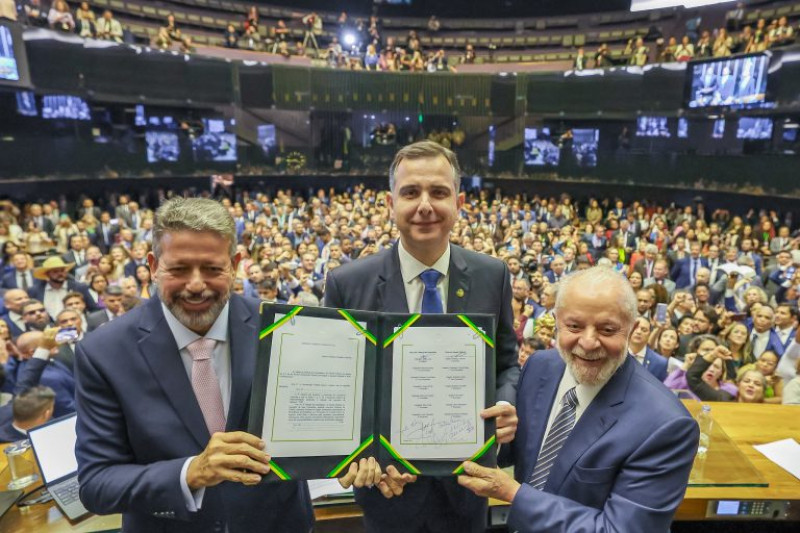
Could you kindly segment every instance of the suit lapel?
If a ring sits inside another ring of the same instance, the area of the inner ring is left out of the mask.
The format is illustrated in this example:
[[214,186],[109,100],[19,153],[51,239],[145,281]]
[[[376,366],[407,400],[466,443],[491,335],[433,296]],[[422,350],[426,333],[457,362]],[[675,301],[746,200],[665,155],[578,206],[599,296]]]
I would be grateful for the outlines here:
[[384,263],[384,271],[379,274],[379,280],[376,288],[378,301],[376,309],[386,312],[403,313],[409,313],[408,306],[398,255],[397,246],[395,246],[386,256]]
[[526,469],[524,481],[528,481],[533,473],[544,437],[547,423],[563,373],[567,367],[560,358],[552,363],[548,367],[542,370],[538,380],[535,394],[529,395],[529,400],[525,407],[527,415],[535,431],[530,434],[524,453],[526,457],[530,459],[529,468]]
[[226,430],[230,431],[240,428],[243,419],[245,424],[244,416],[247,411],[253,374],[254,374],[257,348],[257,332],[259,315],[252,314],[240,297],[232,295],[230,301],[229,324],[229,334],[231,365],[231,395],[228,412]]
[[165,318],[158,298],[151,298],[148,304],[150,308],[147,312],[142,314],[140,329],[142,333],[138,343],[141,354],[150,368],[154,378],[160,385],[173,408],[202,450],[207,444],[210,437],[205,421],[179,353],[177,345]]
[[570,436],[565,442],[550,472],[545,487],[546,492],[558,494],[561,486],[577,461],[589,447],[599,440],[617,421],[615,410],[616,406],[621,405],[624,401],[629,381],[635,370],[634,365],[639,364],[630,357],[626,357],[626,361],[598,394],[576,424]]
[[447,313],[464,313],[468,308],[469,297],[471,293],[470,288],[470,280],[467,263],[460,248],[456,246],[450,246],[449,283],[447,301]]

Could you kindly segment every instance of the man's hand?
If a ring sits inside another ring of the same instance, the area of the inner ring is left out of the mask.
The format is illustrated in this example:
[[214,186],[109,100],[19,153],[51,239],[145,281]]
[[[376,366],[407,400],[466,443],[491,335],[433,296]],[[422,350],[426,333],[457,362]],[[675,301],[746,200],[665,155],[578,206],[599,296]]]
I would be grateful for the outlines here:
[[388,499],[402,494],[406,484],[415,482],[417,480],[417,476],[407,473],[401,474],[392,464],[387,467],[386,473],[381,476],[381,481],[377,485],[383,496]]
[[58,343],[56,341],[56,335],[60,329],[57,327],[51,327],[45,329],[38,343],[38,347],[41,348],[52,351],[58,347]]
[[343,476],[338,479],[341,486],[346,489],[355,486],[356,488],[371,487],[379,483],[381,479],[382,473],[380,466],[374,457],[367,458],[361,458],[358,462],[354,461],[350,464],[348,472]]
[[487,468],[466,460],[464,464],[465,475],[458,476],[458,483],[478,496],[494,498],[506,502],[512,502],[516,494],[520,487],[520,484],[503,471],[498,468]]
[[510,442],[514,439],[518,423],[518,419],[516,413],[516,408],[512,405],[505,403],[499,403],[496,405],[488,408],[481,411],[480,415],[483,419],[496,418],[496,438],[498,443],[502,444]]
[[260,482],[263,476],[270,472],[269,462],[271,458],[264,450],[265,444],[258,437],[241,431],[225,433],[214,433],[204,451],[190,462],[187,472],[187,484],[190,490],[214,486],[224,481],[231,481],[249,485],[254,485]]

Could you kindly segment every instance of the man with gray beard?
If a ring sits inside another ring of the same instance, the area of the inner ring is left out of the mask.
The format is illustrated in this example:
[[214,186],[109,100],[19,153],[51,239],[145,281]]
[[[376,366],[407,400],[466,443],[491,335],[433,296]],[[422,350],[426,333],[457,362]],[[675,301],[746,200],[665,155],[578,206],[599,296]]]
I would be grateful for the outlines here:
[[685,491],[699,439],[697,424],[676,397],[628,354],[628,344],[637,313],[637,299],[626,279],[610,268],[596,267],[563,277],[556,296],[557,349],[539,353],[523,367],[517,393],[518,427],[514,441],[501,454],[500,461],[515,464],[516,481],[499,469],[488,469],[467,461],[458,482],[479,495],[510,502],[509,529],[523,532],[546,531],[612,531],[666,532]]
[[147,259],[159,294],[94,332],[77,346],[76,363],[78,416],[76,454],[78,462],[81,499],[87,509],[98,514],[123,513],[124,531],[219,532],[309,532],[314,519],[305,483],[260,484],[262,477],[270,471],[270,458],[262,440],[241,430],[247,427],[251,384],[255,368],[259,322],[258,301],[231,294],[239,256],[236,252],[236,229],[232,217],[222,205],[210,200],[177,198],[167,201],[156,213],[152,251]]

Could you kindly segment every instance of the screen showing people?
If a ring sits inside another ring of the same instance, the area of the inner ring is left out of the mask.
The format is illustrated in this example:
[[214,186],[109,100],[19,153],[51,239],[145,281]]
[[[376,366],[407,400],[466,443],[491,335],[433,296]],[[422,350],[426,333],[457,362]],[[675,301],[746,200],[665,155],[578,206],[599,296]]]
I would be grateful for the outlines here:
[[691,90],[688,105],[693,108],[712,106],[742,105],[757,104],[765,101],[767,83],[768,59],[764,54],[733,59],[729,59],[698,63],[690,67],[691,77]]
[[38,116],[38,110],[34,93],[30,91],[18,91],[16,94],[17,113],[23,116],[33,117]]
[[59,119],[82,120],[87,121],[91,120],[91,114],[88,104],[82,99],[76,96],[64,95],[46,95],[42,97],[42,118],[47,119]]
[[17,59],[14,48],[13,38],[10,29],[4,26],[0,25],[0,81],[19,82],[21,78]]
[[597,164],[597,156],[599,137],[599,129],[573,129],[573,142],[572,149],[577,165],[583,167],[595,167]]
[[671,134],[668,125],[667,117],[647,116],[642,116],[637,119],[636,137],[670,138]]
[[773,123],[772,119],[764,118],[743,117],[738,120],[737,139],[760,140],[767,140],[772,137]]
[[204,134],[193,140],[193,149],[196,161],[201,162],[236,162],[237,158],[236,141],[236,135],[232,133],[206,131]]
[[147,160],[150,163],[165,162],[174,162],[178,161],[180,151],[178,135],[171,132],[150,130],[145,133],[147,149]]
[[712,139],[723,139],[725,132],[725,119],[718,119],[713,122]]
[[558,166],[560,158],[560,150],[557,144],[552,141],[550,128],[525,128],[525,144],[524,153],[526,166]]

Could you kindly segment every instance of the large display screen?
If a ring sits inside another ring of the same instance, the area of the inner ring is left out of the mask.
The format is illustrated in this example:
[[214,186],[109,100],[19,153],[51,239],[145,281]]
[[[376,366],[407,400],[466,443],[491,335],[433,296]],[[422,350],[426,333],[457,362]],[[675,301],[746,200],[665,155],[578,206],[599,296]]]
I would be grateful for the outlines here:
[[560,148],[551,140],[550,128],[525,128],[524,154],[525,165],[532,166],[558,166],[560,158]]
[[30,81],[24,43],[22,39],[20,27],[13,25],[7,25],[4,20],[0,20],[0,85],[23,87],[30,87]]
[[38,111],[36,103],[36,98],[34,93],[30,91],[18,91],[16,94],[17,111],[20,115],[32,117],[38,116]]
[[671,134],[669,130],[667,117],[642,116],[637,118],[637,127],[635,135],[638,137],[653,137],[670,138]]
[[88,104],[82,99],[76,96],[64,95],[47,95],[42,97],[42,118],[47,119],[61,119],[82,120],[87,121],[91,120],[91,115]]
[[772,119],[766,118],[761,118],[743,117],[738,120],[737,137],[739,139],[754,139],[763,140],[772,138],[773,123]]
[[690,76],[690,86],[688,98],[688,107],[695,108],[740,105],[745,106],[764,102],[766,97],[768,68],[769,64],[767,55],[760,54],[736,58],[728,58],[692,63],[687,70]]
[[597,154],[599,138],[599,129],[573,129],[573,144],[572,146],[573,154],[578,165],[582,167],[595,167],[597,164]]
[[165,162],[177,162],[180,154],[179,140],[177,133],[155,130],[149,130],[145,134],[147,148],[146,150],[148,163]]
[[196,138],[193,142],[193,149],[196,162],[237,162],[236,135],[232,133],[209,132],[208,130],[204,134]]

